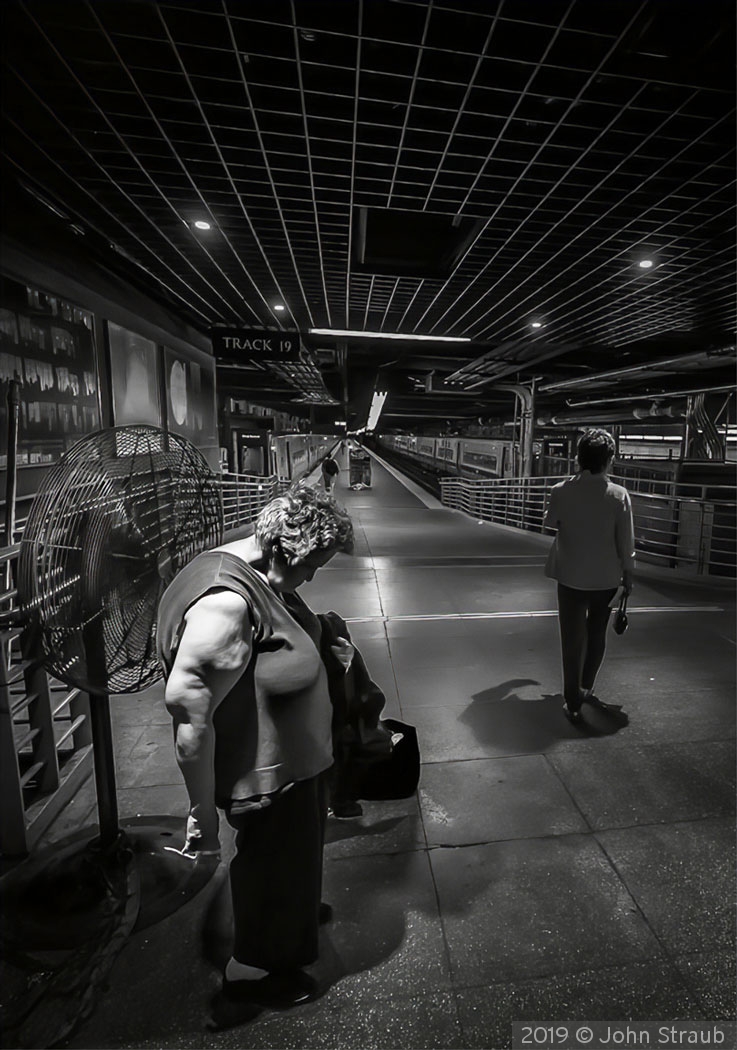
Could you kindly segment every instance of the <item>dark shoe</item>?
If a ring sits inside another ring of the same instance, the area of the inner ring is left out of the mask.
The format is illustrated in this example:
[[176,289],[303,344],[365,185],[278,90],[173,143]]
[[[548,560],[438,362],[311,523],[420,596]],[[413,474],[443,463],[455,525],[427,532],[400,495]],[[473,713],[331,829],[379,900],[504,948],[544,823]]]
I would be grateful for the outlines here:
[[205,1024],[206,1030],[213,1032],[222,1031],[244,1025],[254,1020],[262,1013],[264,1008],[260,1005],[255,1003],[241,1003],[233,1002],[225,996],[224,992],[220,991],[213,996],[210,1005],[210,1012]]
[[324,925],[330,922],[333,917],[333,909],[331,905],[322,901],[319,906],[318,920],[320,925]]
[[603,702],[599,698],[592,694],[583,702],[588,702],[594,709],[621,726],[625,726],[629,724],[629,717],[623,710],[621,705]]
[[361,816],[363,812],[362,806],[356,801],[345,801],[343,802],[333,802],[331,808],[333,816],[341,819]]
[[318,996],[318,986],[316,981],[302,970],[295,970],[284,974],[271,973],[258,980],[234,980],[223,979],[221,991],[214,996],[211,1005],[211,1015],[207,1027],[211,1030],[220,1030],[237,1026],[254,1020],[264,1009],[285,1010],[312,1000]]
[[567,703],[564,703],[563,708],[564,713],[570,722],[575,725],[581,724],[583,720],[581,715],[580,708],[574,709],[570,707]]

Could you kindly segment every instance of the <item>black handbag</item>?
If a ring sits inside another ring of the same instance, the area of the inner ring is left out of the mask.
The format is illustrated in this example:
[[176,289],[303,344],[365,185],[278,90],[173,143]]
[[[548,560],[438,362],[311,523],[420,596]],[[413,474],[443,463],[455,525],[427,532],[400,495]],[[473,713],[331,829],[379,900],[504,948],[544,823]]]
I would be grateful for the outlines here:
[[381,720],[380,725],[392,734],[393,746],[389,755],[366,759],[352,758],[352,771],[355,798],[363,800],[378,801],[408,798],[416,791],[420,776],[420,754],[416,728],[395,719],[388,718]]
[[613,625],[613,629],[616,634],[620,635],[624,634],[628,627],[628,619],[626,611],[627,601],[627,595],[623,594],[620,600],[619,606],[615,614]]

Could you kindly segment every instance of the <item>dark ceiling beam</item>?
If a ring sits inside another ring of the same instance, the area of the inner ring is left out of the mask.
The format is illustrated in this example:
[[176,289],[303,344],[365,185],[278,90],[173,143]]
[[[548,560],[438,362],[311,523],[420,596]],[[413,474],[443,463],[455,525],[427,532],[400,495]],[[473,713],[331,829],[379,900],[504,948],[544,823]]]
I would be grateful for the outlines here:
[[469,362],[447,378],[448,382],[460,381],[461,379],[468,378],[476,373],[479,373],[485,364],[496,361],[509,350],[519,346],[519,340],[511,340],[502,343],[493,349]]
[[472,390],[477,387],[484,385],[490,382],[496,382],[512,374],[530,370],[535,368],[543,362],[562,355],[576,349],[580,349],[579,345],[567,344],[553,347],[534,357],[526,360],[510,364],[497,370],[491,375],[480,379],[466,386],[465,390]]
[[717,367],[730,357],[734,357],[736,349],[735,344],[662,359],[579,377],[556,381],[540,385],[537,391],[541,393],[555,391],[619,379],[625,376],[638,377],[648,373],[661,371],[676,372],[684,366],[701,362]]

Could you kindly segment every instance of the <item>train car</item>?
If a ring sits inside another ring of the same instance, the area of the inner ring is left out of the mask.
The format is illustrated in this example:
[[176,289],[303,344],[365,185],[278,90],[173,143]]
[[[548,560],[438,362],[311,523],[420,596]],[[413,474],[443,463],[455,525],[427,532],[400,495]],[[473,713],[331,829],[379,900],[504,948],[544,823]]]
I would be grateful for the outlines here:
[[514,470],[514,449],[512,441],[480,439],[463,439],[459,441],[460,449],[459,462],[460,472],[463,476],[503,478],[513,476]]
[[281,478],[293,481],[298,480],[313,468],[332,446],[335,442],[335,437],[305,434],[283,434],[272,437],[272,472]]
[[459,457],[461,449],[461,444],[458,438],[438,438],[436,441],[436,458],[439,464],[450,472],[457,473],[459,464]]
[[456,437],[438,437],[398,435],[381,435],[378,439],[379,444],[391,451],[405,455],[433,469],[439,474],[450,474],[471,477],[489,477],[493,478],[510,477],[514,475],[514,446],[512,442],[504,439],[463,439]]
[[422,436],[418,436],[416,440],[416,446],[414,454],[419,460],[428,463],[435,463],[436,459],[436,453],[437,439],[433,437]]

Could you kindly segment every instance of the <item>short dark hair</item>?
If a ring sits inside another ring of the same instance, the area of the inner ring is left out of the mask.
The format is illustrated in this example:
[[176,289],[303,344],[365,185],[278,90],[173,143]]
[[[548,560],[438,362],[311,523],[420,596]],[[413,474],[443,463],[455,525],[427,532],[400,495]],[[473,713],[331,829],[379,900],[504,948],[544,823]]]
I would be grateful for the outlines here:
[[591,428],[586,430],[580,438],[577,447],[577,458],[581,470],[588,470],[592,473],[600,473],[605,470],[610,460],[614,457],[616,450],[615,442],[611,434],[600,428]]

